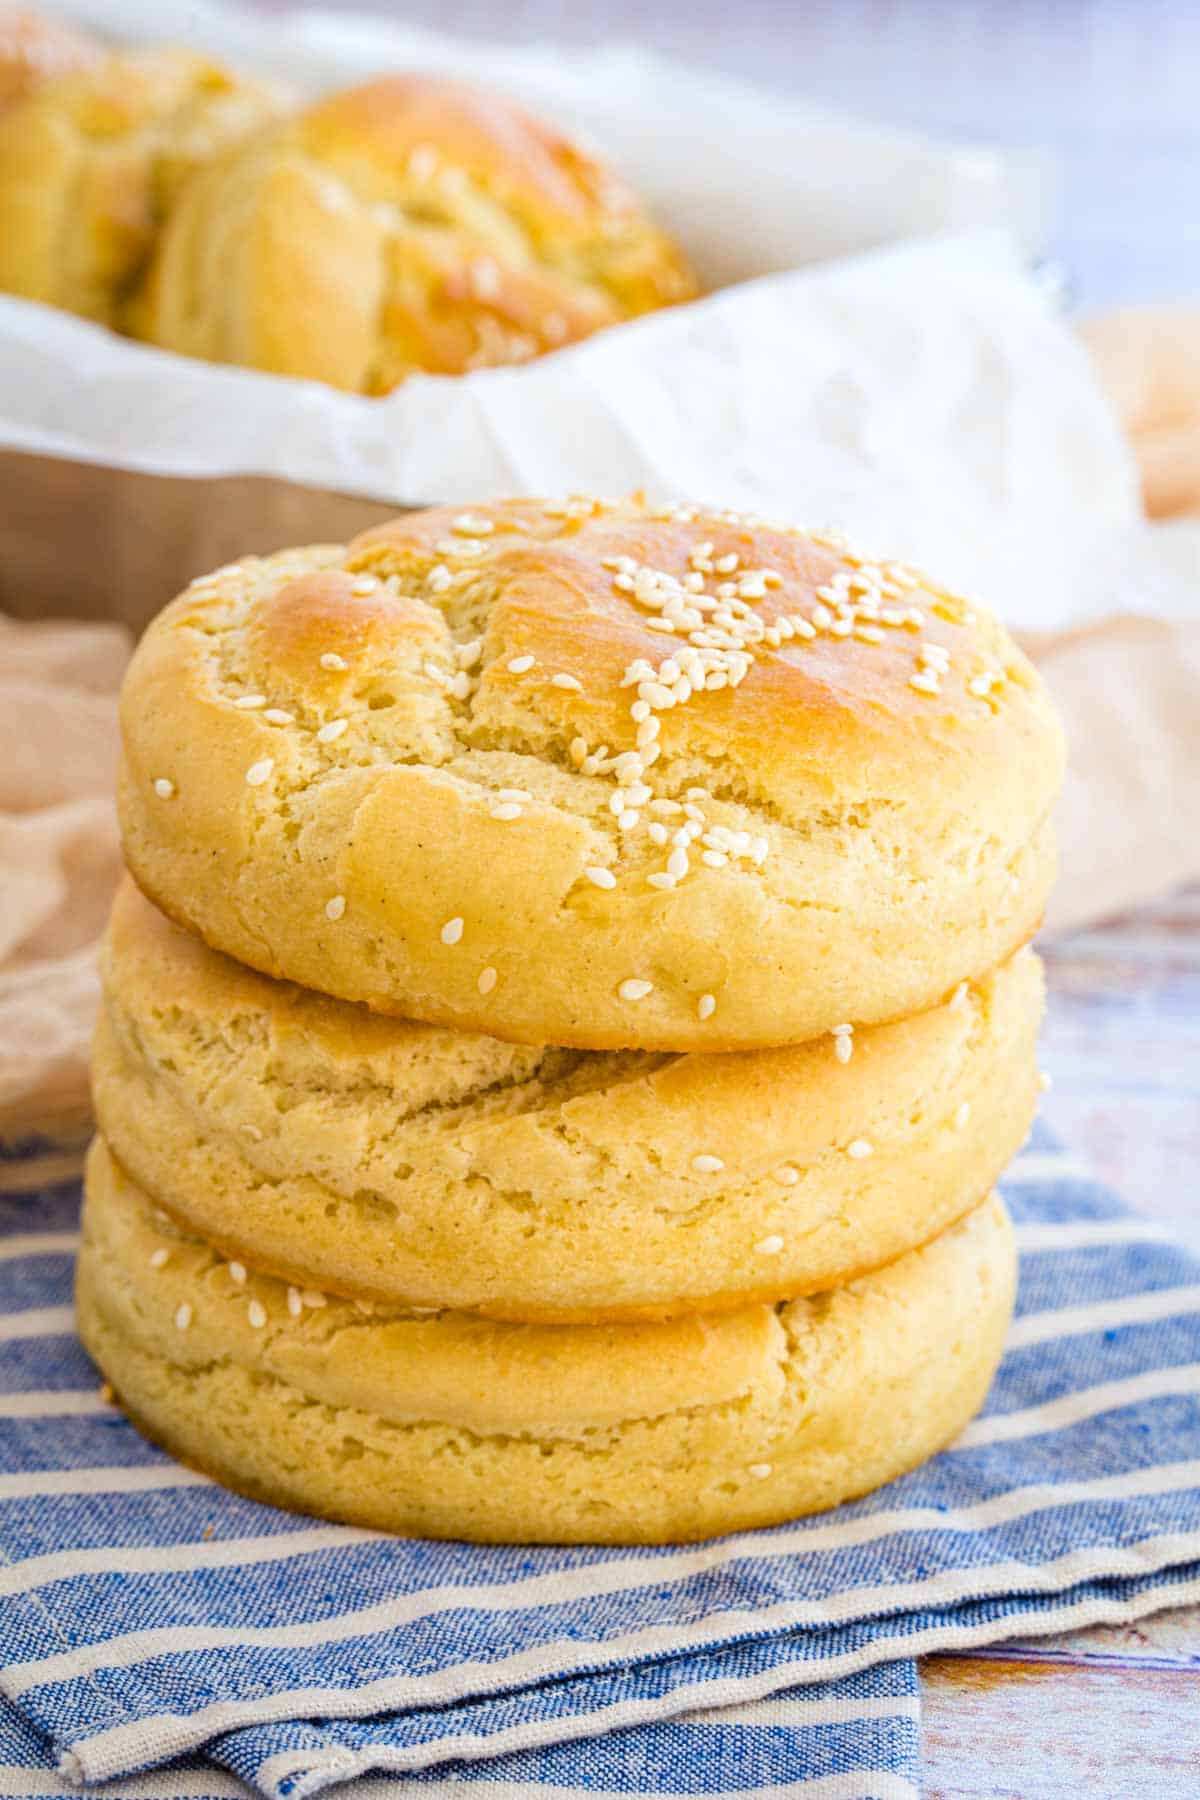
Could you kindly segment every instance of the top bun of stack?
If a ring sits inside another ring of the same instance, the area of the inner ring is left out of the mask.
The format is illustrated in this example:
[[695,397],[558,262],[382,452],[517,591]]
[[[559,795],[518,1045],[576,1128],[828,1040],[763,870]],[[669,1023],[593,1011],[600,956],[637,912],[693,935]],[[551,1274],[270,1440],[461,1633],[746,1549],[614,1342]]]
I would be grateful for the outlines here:
[[846,1023],[877,1023],[921,1011],[1007,957],[1036,930],[1054,868],[1050,812],[1062,778],[1062,735],[1040,678],[994,618],[900,563],[875,561],[839,538],[693,507],[579,499],[557,505],[532,499],[408,514],[341,547],[306,548],[233,564],[196,582],[150,626],[123,688],[120,808],[128,862],[143,891],[174,919],[246,965],[376,1009],[517,1041],[599,1049],[728,1050],[801,1042]]

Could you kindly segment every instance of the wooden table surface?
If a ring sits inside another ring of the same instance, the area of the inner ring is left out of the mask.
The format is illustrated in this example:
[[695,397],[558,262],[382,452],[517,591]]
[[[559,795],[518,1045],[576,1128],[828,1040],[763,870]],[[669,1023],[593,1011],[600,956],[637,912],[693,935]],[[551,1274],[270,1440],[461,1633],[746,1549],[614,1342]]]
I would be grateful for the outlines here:
[[[927,1659],[922,1666],[926,1779],[931,1800],[1064,1800],[1195,1800],[1200,1794],[1200,1606],[1115,1629],[1100,1628],[963,1656]],[[1112,924],[1043,945],[1050,987],[1042,1061],[1054,1081],[1043,1102],[1043,1115],[1065,1147],[1145,1213],[1167,1223],[1200,1254],[1200,887]]]

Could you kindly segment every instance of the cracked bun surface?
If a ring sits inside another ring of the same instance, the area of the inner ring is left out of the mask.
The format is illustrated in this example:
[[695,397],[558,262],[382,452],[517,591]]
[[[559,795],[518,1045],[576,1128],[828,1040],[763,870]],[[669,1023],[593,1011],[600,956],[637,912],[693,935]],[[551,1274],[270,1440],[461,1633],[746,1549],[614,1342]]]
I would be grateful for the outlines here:
[[981,1201],[1027,1133],[1036,1097],[1035,1038],[1042,1004],[1041,968],[1029,950],[922,1016],[785,1049],[707,1056],[537,1048],[382,1016],[249,972],[168,923],[127,883],[115,905],[103,956],[105,1002],[92,1061],[97,1123],[124,1168],[180,1225],[255,1267],[353,1297],[538,1321],[591,1322],[711,1311],[822,1290],[883,1264],[933,1237]]
[[0,114],[0,289],[116,326],[165,216],[189,175],[279,109],[277,94],[188,51],[170,48],[106,56],[95,64],[44,85]]
[[127,862],[140,886],[170,916],[246,965],[379,1010],[535,1045],[713,1051],[803,1042],[843,1024],[872,1024],[924,1011],[1010,955],[1034,933],[1054,870],[1050,813],[1063,770],[1061,732],[1041,679],[993,618],[896,563],[876,563],[840,540],[687,507],[526,500],[408,514],[341,547],[308,548],[231,565],[194,583],[146,631],[124,682],[119,800]]
[[908,1470],[954,1437],[981,1404],[1000,1355],[1012,1305],[1015,1265],[1011,1225],[994,1196],[927,1246],[856,1282],[806,1300],[649,1324],[570,1326],[504,1324],[444,1311],[431,1316],[361,1308],[248,1271],[171,1225],[97,1141],[90,1158],[76,1301],[82,1339],[135,1423],[174,1454],[253,1498],[381,1530],[481,1540],[626,1543],[688,1540],[780,1521],[839,1504]]
[[615,174],[556,131],[496,94],[422,76],[393,75],[326,98],[227,156],[192,185],[171,218],[133,316],[135,333],[163,347],[202,358],[319,380],[352,392],[382,395],[416,371],[449,374],[526,360],[625,319],[695,295],[695,281],[681,255]]

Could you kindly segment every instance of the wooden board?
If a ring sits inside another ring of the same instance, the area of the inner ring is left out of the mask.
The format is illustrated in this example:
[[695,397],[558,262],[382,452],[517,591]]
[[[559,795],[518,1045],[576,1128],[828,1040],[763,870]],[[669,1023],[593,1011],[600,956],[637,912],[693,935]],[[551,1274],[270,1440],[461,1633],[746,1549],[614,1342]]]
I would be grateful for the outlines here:
[[[927,1793],[938,1800],[1044,1800],[1196,1800],[1200,1793],[1200,1606],[1166,1613],[1138,1624],[1022,1641],[971,1655],[928,1659],[922,1666]],[[1144,1212],[1165,1222],[1200,1253],[1200,888],[1124,920],[1044,946],[1049,992],[1043,1061],[1055,1084],[1043,1102],[1044,1117],[1069,1150]]]

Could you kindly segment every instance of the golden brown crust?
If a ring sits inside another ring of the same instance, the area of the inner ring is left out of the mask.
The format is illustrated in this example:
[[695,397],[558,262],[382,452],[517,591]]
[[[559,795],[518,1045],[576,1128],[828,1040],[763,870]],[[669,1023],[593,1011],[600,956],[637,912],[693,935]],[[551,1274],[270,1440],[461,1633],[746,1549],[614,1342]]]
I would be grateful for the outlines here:
[[0,115],[0,288],[116,326],[164,219],[185,181],[203,164],[279,110],[277,96],[263,86],[234,76],[222,67],[184,50],[165,49],[108,56],[38,89]]
[[556,132],[497,95],[422,76],[394,75],[325,99],[208,171],[186,196],[167,231],[132,318],[138,335],[183,353],[326,381],[347,390],[383,394],[416,370],[447,374],[528,359],[624,319],[695,294],[695,284],[678,250],[653,224],[618,177]]
[[940,1010],[855,1034],[848,1062],[832,1037],[794,1049],[706,1057],[554,1051],[390,1019],[252,974],[173,928],[128,886],[117,898],[103,957],[105,1003],[92,1062],[97,1119],[118,1157],[169,1214],[223,1251],[279,1276],[362,1299],[473,1310],[492,1317],[564,1323],[663,1317],[794,1297],[854,1278],[935,1236],[981,1200],[1027,1132],[1036,1094],[1035,1039],[1041,1007],[1041,969],[1028,951]]
[[[252,966],[379,1009],[524,1042],[597,1048],[736,1049],[805,1040],[846,1021],[871,1024],[926,1009],[1012,953],[1035,930],[1054,868],[1049,813],[1062,776],[1061,734],[1039,677],[993,619],[896,564],[877,564],[834,540],[718,514],[623,503],[520,501],[410,515],[351,544],[240,564],[194,585],[146,633],[125,683],[121,807],[128,862],[143,892],[210,943]],[[703,688],[685,697],[687,657],[698,657]]]
[[0,112],[50,81],[95,64],[103,54],[99,42],[86,33],[27,7],[0,3]]
[[994,1198],[928,1247],[847,1288],[780,1308],[750,1307],[722,1318],[592,1328],[501,1325],[445,1313],[433,1318],[360,1313],[349,1303],[290,1297],[278,1282],[224,1265],[204,1243],[174,1233],[98,1144],[90,1160],[78,1289],[80,1327],[85,1343],[137,1422],[179,1456],[260,1499],[378,1528],[495,1541],[676,1542],[783,1519],[836,1504],[911,1467],[954,1435],[980,1403],[998,1358],[1011,1307],[1014,1270],[1011,1228]]

